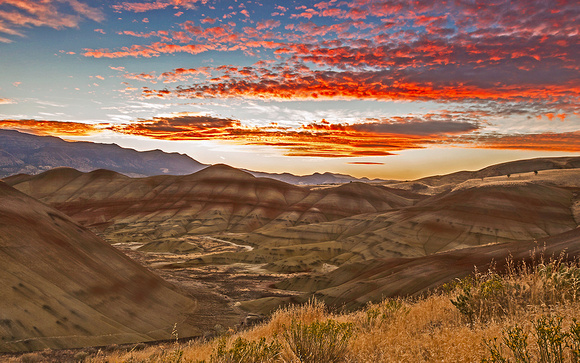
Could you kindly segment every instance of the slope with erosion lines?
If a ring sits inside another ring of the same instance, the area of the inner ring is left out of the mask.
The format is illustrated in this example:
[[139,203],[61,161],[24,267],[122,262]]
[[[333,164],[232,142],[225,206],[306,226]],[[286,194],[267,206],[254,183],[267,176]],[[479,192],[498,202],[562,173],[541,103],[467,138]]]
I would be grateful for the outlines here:
[[[238,316],[226,305],[207,306],[174,290],[170,285],[58,211],[0,182],[0,291],[0,352],[23,351],[49,348],[53,349],[147,341],[171,338],[175,323],[180,336],[202,335],[206,329],[215,325],[217,321],[233,324]],[[198,317],[216,315],[204,321]]]
[[[479,245],[536,239],[556,235],[576,228],[580,215],[580,169],[555,171],[542,178],[508,182],[500,177],[495,181],[473,181],[467,186],[423,200],[412,206],[386,212],[357,215],[330,222],[272,229],[262,228],[248,234],[237,236],[242,240],[258,246],[251,254],[240,255],[224,254],[205,257],[190,261],[185,264],[224,263],[244,258],[248,261],[270,262],[268,267],[279,272],[297,270],[297,262],[315,258],[317,266],[326,263],[334,265],[390,257],[419,257],[439,252]],[[289,257],[283,259],[285,252]]]
[[476,271],[487,271],[493,263],[495,270],[500,273],[504,270],[507,259],[511,258],[515,261],[530,261],[534,258],[558,256],[564,252],[569,259],[580,255],[580,228],[537,241],[518,241],[460,249],[421,257],[377,259],[345,265],[329,273],[301,276],[288,279],[276,284],[278,288],[304,292],[304,295],[288,298],[266,298],[244,302],[241,307],[256,312],[267,313],[281,305],[306,302],[313,297],[333,307],[349,309],[361,308],[369,302],[378,302],[387,297],[408,296],[415,296],[436,288],[456,278],[462,278]]
[[363,213],[374,213],[412,205],[418,197],[412,193],[356,182],[322,190],[312,190],[265,178],[256,178],[245,172],[223,165],[214,165],[194,174],[183,176],[159,176],[144,178],[130,178],[110,171],[100,170],[84,173],[64,168],[55,169],[36,176],[18,175],[4,179],[8,184],[62,211],[83,225],[101,232],[110,242],[148,242],[164,240],[176,241],[188,235],[218,234],[223,232],[246,233],[261,228],[275,228],[325,222]]

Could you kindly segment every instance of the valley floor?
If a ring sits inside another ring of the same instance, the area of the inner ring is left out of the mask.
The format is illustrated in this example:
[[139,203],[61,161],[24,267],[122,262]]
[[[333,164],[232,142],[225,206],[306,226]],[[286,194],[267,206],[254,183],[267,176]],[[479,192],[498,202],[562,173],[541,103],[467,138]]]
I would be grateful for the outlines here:
[[[270,297],[285,297],[297,295],[298,292],[277,289],[272,285],[285,279],[307,274],[306,272],[300,273],[278,273],[262,269],[260,264],[236,263],[193,266],[175,265],[174,264],[198,257],[224,252],[231,252],[247,250],[249,246],[243,246],[205,236],[191,238],[191,242],[201,249],[208,250],[207,238],[213,239],[210,252],[198,253],[184,253],[180,254],[168,253],[143,252],[136,249],[139,245],[120,243],[114,245],[131,258],[186,292],[191,296],[201,301],[206,301],[198,297],[200,291],[206,291],[207,295],[213,295],[212,300],[220,302],[216,304],[218,314],[226,312],[225,304],[235,305],[242,301]],[[239,315],[237,323],[241,322],[247,313],[236,308],[235,312]]]

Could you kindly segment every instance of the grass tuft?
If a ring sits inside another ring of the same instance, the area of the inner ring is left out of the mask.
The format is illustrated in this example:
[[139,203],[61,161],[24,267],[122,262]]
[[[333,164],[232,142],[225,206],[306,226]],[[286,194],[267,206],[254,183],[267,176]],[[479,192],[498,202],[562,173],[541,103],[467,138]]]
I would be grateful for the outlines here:
[[358,311],[346,313],[333,313],[320,301],[312,300],[305,304],[287,307],[276,311],[265,323],[209,341],[196,341],[149,346],[142,349],[106,351],[87,357],[84,361],[97,363],[144,362],[357,362],[531,362],[567,362],[580,363],[580,333],[579,310],[580,267],[578,261],[566,262],[562,258],[531,264],[508,262],[505,274],[493,270],[460,280],[422,298],[408,299],[388,299],[370,304]]

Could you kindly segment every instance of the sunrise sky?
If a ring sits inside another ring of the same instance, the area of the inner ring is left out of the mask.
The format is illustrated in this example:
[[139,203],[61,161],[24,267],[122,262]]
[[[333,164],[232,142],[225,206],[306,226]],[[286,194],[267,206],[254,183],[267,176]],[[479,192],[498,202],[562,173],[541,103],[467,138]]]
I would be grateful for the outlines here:
[[113,143],[142,150],[155,149],[184,152],[202,163],[223,163],[254,170],[303,174],[328,171],[368,177],[407,179],[465,169],[477,169],[493,163],[529,157],[578,155],[580,151],[580,5],[577,0],[490,0],[282,1],[156,0],[152,1],[32,0],[0,0],[0,127],[69,139]]

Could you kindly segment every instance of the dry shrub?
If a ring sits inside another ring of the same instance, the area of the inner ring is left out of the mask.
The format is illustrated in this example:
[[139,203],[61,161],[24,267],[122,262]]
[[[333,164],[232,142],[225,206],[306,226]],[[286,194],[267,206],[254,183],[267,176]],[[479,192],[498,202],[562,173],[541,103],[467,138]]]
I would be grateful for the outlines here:
[[77,362],[84,362],[86,358],[90,355],[88,352],[84,351],[79,351],[81,352],[77,352],[74,356],[74,360]]
[[[455,284],[451,292],[440,292],[416,299],[391,299],[368,305],[356,313],[330,314],[323,303],[313,300],[303,305],[284,308],[274,313],[270,321],[243,332],[207,342],[202,341],[179,345],[167,344],[131,352],[107,352],[88,359],[94,362],[161,362],[176,356],[174,351],[181,351],[181,362],[211,361],[222,343],[223,356],[231,353],[232,362],[247,351],[266,352],[265,346],[278,343],[282,344],[281,354],[272,360],[299,361],[298,354],[293,353],[291,346],[311,344],[308,350],[315,352],[328,352],[329,345],[322,347],[313,344],[322,341],[341,341],[340,326],[351,326],[351,334],[343,348],[332,350],[336,359],[351,362],[482,362],[485,358],[489,362],[501,362],[503,358],[515,361],[515,356],[502,337],[511,337],[507,342],[517,350],[521,361],[529,358],[530,362],[559,361],[561,348],[564,362],[580,362],[580,324],[575,323],[580,307],[578,296],[580,284],[580,269],[577,262],[566,262],[562,258],[545,262],[541,260],[533,264],[508,264],[507,274],[501,275],[493,271],[477,274],[471,279],[464,279]],[[562,321],[539,320],[542,316],[556,317]],[[558,343],[558,332],[566,334],[566,338]],[[492,348],[499,352],[494,361],[491,352]],[[325,353],[324,362],[329,361],[330,353]]]
[[354,314],[355,318],[355,325],[357,329],[365,331],[369,329],[386,327],[399,316],[403,316],[407,314],[409,310],[409,301],[399,298],[395,299],[386,299],[378,303],[370,303],[363,309],[357,313]]
[[552,259],[547,262],[541,260],[537,263],[527,264],[523,262],[516,264],[510,259],[507,264],[507,272],[504,276],[496,273],[493,269],[484,274],[476,272],[475,277],[470,276],[456,283],[452,302],[465,317],[470,324],[477,322],[486,322],[493,319],[516,315],[530,309],[530,306],[541,308],[577,302],[579,297],[580,289],[580,265],[578,261],[564,262],[564,255],[557,259]]
[[290,326],[286,328],[282,335],[288,347],[292,353],[292,357],[300,362],[309,363],[332,363],[341,362],[345,360],[347,350],[349,341],[353,333],[353,327],[352,323],[341,323],[331,319],[324,321],[315,321],[308,324],[298,320],[293,320]]
[[25,363],[31,363],[42,362],[43,360],[43,356],[39,353],[27,353],[20,356],[20,362]]
[[160,344],[153,346],[147,347],[137,344],[137,350],[133,347],[127,351],[118,349],[113,352],[101,351],[88,357],[83,361],[90,363],[122,363],[145,362],[173,363],[188,362],[194,362],[198,359],[194,359],[187,353],[194,344],[188,343],[179,343],[175,342],[170,344],[166,343]]
[[325,304],[315,299],[311,299],[306,303],[302,305],[293,305],[278,310],[273,314],[270,322],[266,327],[271,334],[276,334],[284,331],[286,327],[291,325],[293,321],[299,321],[305,324],[308,324],[313,322],[327,319],[329,315],[326,308]]
[[580,329],[580,325],[574,317],[568,329],[565,329],[563,324],[564,318],[560,316],[547,316],[543,315],[533,321],[531,325],[523,326],[517,325],[505,327],[500,338],[496,337],[485,341],[489,356],[481,361],[486,363],[499,362],[509,362],[513,360],[517,362],[536,363],[553,363],[578,362],[580,357],[578,349],[580,344],[578,333]]
[[228,349],[226,345],[226,339],[222,338],[211,358],[210,362],[215,363],[243,363],[247,362],[258,363],[265,363],[275,361],[280,357],[281,349],[281,344],[276,341],[274,341],[267,343],[264,337],[257,341],[249,341],[239,336]]
[[404,302],[387,324],[382,323],[362,329],[357,325],[358,330],[350,345],[348,356],[349,360],[355,362],[431,362],[438,361],[461,362],[477,362],[484,356],[484,352],[475,342],[480,342],[484,338],[502,329],[493,324],[487,326],[483,329],[470,328],[462,322],[461,315],[451,303],[448,296],[437,294],[413,302],[409,300]]

